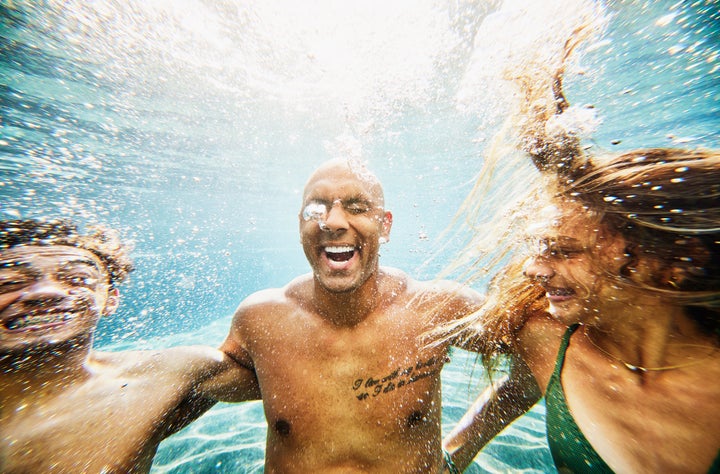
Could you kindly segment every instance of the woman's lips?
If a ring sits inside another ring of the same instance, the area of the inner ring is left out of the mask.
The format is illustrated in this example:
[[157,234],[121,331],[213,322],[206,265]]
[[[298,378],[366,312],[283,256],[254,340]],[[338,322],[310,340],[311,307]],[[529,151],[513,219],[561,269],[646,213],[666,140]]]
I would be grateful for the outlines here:
[[574,290],[567,288],[546,288],[546,297],[550,302],[554,303],[563,302],[573,298],[575,294]]

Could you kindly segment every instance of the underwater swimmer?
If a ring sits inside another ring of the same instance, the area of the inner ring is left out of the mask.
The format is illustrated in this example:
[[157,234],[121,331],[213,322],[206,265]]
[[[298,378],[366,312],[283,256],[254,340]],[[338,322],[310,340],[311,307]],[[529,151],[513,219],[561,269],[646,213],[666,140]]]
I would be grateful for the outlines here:
[[0,415],[0,473],[147,473],[159,443],[198,417],[218,400],[234,402],[258,397],[254,374],[214,348],[198,346],[179,347],[156,351],[100,352],[92,349],[93,336],[100,318],[114,312],[119,302],[118,286],[132,269],[126,250],[114,232],[98,227],[88,235],[79,234],[75,226],[67,221],[0,221]]
[[[562,93],[561,72],[549,81],[554,87],[531,89],[541,75],[526,78],[524,96],[528,101],[521,122],[521,145],[540,172],[536,182],[544,188],[524,208],[533,209],[528,237],[534,244],[529,260],[519,252],[516,263],[503,270],[493,283],[487,300],[495,303],[478,313],[484,327],[514,361],[509,387],[514,385],[519,406],[529,407],[543,395],[545,399],[547,436],[554,462],[560,472],[595,473],[720,472],[720,284],[720,152],[716,150],[640,149],[605,157],[587,156],[578,138],[561,128],[545,126],[549,120],[559,124],[568,104]],[[446,442],[452,446],[468,446],[486,422],[484,403],[477,404]],[[460,467],[469,464],[474,453],[454,457]],[[485,361],[498,354],[486,353]]]
[[357,161],[340,159],[324,163],[310,177],[304,189],[299,224],[301,243],[313,273],[293,279],[285,288],[270,289],[253,294],[240,304],[227,338],[221,349],[248,367],[253,367],[258,377],[268,426],[265,473],[426,473],[453,472],[445,462],[441,445],[441,393],[440,372],[448,357],[449,342],[433,345],[422,338],[437,325],[472,313],[481,303],[480,295],[466,287],[446,281],[418,282],[399,270],[379,266],[379,246],[389,240],[393,214],[385,208],[383,191],[378,179]]

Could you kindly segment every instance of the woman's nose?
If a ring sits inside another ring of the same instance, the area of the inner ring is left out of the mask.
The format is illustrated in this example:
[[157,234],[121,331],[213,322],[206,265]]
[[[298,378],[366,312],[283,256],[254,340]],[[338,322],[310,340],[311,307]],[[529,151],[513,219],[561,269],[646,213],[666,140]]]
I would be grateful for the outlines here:
[[541,257],[534,257],[527,262],[523,273],[527,277],[534,280],[546,281],[552,278],[555,274],[554,270],[545,258]]

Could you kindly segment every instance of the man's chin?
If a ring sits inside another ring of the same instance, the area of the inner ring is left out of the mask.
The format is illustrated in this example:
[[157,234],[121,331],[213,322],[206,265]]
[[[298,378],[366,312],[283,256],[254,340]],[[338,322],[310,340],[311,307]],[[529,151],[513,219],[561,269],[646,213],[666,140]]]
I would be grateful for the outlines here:
[[349,294],[355,292],[359,287],[355,285],[331,285],[320,282],[320,284],[323,288],[325,290],[330,293],[340,295],[345,294]]
[[356,278],[348,277],[330,277],[316,276],[316,282],[325,290],[331,293],[340,294],[344,294],[351,293],[359,289],[362,284]]
[[86,339],[91,336],[73,336],[65,334],[43,334],[34,337],[30,336],[13,341],[8,341],[0,344],[0,354],[4,357],[25,357],[34,356],[45,353],[52,354],[58,354],[70,349],[76,348],[82,340]]

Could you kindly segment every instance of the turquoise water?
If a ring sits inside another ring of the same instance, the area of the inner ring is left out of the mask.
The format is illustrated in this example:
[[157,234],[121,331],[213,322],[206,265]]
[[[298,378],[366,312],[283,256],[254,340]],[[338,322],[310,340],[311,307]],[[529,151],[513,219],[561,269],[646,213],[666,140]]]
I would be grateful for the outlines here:
[[[101,222],[117,228],[133,243],[137,270],[123,287],[120,311],[100,323],[96,345],[108,349],[162,347],[190,343],[218,344],[225,337],[232,312],[242,298],[259,289],[279,286],[308,269],[297,236],[297,211],[303,182],[316,165],[333,156],[361,155],[382,179],[395,220],[391,242],[383,248],[381,263],[404,269],[417,278],[433,278],[456,255],[466,238],[461,232],[450,240],[442,236],[475,180],[482,154],[508,109],[502,89],[496,88],[503,57],[491,53],[524,45],[490,28],[492,18],[510,24],[516,2],[424,1],[384,3],[196,1],[0,1],[0,196],[3,218],[67,216],[83,223]],[[609,15],[607,30],[579,58],[576,72],[565,80],[570,102],[593,105],[601,120],[588,143],[598,150],[622,150],[642,146],[720,147],[720,18],[716,1],[617,1],[604,4]],[[198,421],[160,446],[153,472],[261,472],[265,427],[260,404],[218,405]],[[511,427],[480,455],[469,472],[552,471],[543,431],[544,408],[541,404]],[[444,373],[444,432],[448,431],[481,390],[482,373],[473,356],[458,351]],[[558,18],[532,18],[528,25],[560,34],[551,24]]]

